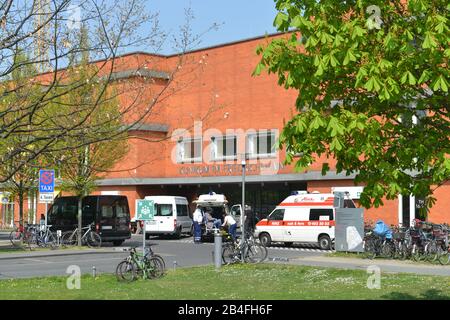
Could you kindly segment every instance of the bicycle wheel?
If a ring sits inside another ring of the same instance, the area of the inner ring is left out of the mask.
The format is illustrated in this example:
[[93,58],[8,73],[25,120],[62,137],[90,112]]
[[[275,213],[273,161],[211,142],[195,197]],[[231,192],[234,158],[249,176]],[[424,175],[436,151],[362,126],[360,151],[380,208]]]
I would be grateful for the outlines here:
[[408,256],[408,246],[404,243],[403,242],[399,244],[398,253],[398,258],[401,260],[406,260]]
[[164,274],[164,266],[160,259],[152,256],[151,258],[146,261],[147,276],[149,279],[162,277]]
[[69,231],[64,233],[63,234],[61,238],[61,244],[63,247],[74,246],[77,244],[76,234],[71,231]]
[[259,244],[251,244],[246,248],[244,258],[245,256],[245,261],[251,263],[260,263],[264,261],[267,257],[268,253],[267,249],[263,246]]
[[129,282],[134,281],[136,278],[136,270],[133,263],[126,260],[124,260],[119,263],[116,268],[116,277],[118,281]]
[[365,243],[364,247],[365,253],[365,257],[369,259],[374,259],[376,256],[376,249],[375,244],[373,240],[366,240]]
[[423,261],[426,257],[425,252],[424,254],[423,249],[416,245],[414,245],[412,251],[412,255],[411,253],[412,260],[417,261],[415,262]]
[[10,241],[14,247],[21,247],[23,244],[23,237],[24,239],[23,233],[17,230],[13,231],[12,230],[9,237]]
[[46,235],[46,240],[45,242],[46,246],[51,248],[53,250],[58,248],[59,246],[59,245],[56,238],[53,234],[54,233],[49,232],[47,236]]
[[434,241],[428,245],[426,253],[427,253],[426,258],[428,261],[433,262],[437,261],[439,254],[438,244]]
[[388,241],[388,242],[382,244],[381,251],[382,256],[386,258],[392,258],[394,255],[395,249],[392,242]]
[[91,231],[86,236],[86,240],[85,238],[87,245],[91,248],[97,248],[101,247],[101,239],[100,235],[96,233]]
[[150,258],[154,258],[159,260],[161,264],[164,271],[166,270],[166,265],[164,260],[160,255],[154,254],[150,256],[152,257]]
[[449,249],[447,248],[443,248],[438,257],[438,260],[440,264],[444,265],[448,265],[450,262],[450,256]]
[[222,259],[224,264],[227,265],[231,264],[236,262],[235,256],[235,252],[234,245],[227,245],[223,247],[222,252]]

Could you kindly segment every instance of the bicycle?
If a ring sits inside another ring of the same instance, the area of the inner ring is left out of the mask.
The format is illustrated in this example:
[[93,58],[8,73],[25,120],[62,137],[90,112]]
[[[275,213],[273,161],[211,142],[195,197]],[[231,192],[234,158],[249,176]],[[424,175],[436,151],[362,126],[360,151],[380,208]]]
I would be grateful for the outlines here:
[[22,220],[18,221],[14,221],[19,224],[19,227],[15,226],[14,230],[10,232],[9,239],[10,241],[14,247],[22,247],[25,242],[30,248],[31,249],[30,245],[30,241],[33,236],[33,232],[35,228],[39,225],[35,225],[29,224],[24,225]]
[[395,250],[395,245],[393,241],[383,236],[376,235],[373,231],[369,231],[366,235],[363,241],[363,245],[366,257],[373,260],[376,256],[380,256],[389,258],[393,257]]
[[116,268],[116,277],[118,281],[122,281],[129,282],[136,280],[138,276],[142,276],[143,279],[150,279],[159,278],[163,276],[165,271],[165,265],[164,261],[161,257],[157,255],[151,254],[151,249],[144,254],[139,253],[136,251],[136,247],[130,248],[130,255],[125,259],[118,264]]
[[[101,247],[102,241],[100,235],[94,231],[94,223],[91,224],[83,228],[82,229],[82,235],[81,239],[82,245],[87,245],[91,248],[97,248]],[[66,232],[62,235],[61,240],[61,245],[64,247],[77,245],[78,241],[78,226],[75,230]],[[83,234],[83,230],[87,230],[84,232]]]
[[32,246],[35,245],[39,247],[49,247],[52,249],[56,249],[60,244],[55,236],[50,229],[52,225],[36,225],[30,229],[30,235],[27,240],[30,250],[32,250]]
[[[242,252],[244,257],[244,262],[251,263],[261,263],[267,258],[268,252],[267,248],[263,245],[255,241],[254,237],[250,234],[240,241],[230,241],[226,243],[223,247],[222,252],[222,257],[223,263],[227,265],[230,264],[241,262],[242,258]],[[226,239],[230,240],[231,236],[228,234]]]

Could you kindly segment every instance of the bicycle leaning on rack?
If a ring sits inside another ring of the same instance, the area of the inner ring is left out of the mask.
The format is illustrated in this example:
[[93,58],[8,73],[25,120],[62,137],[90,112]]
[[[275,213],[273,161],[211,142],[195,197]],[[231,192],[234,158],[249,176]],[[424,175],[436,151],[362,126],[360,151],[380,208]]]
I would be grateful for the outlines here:
[[118,281],[122,281],[129,282],[136,280],[138,277],[142,277],[144,279],[150,279],[159,278],[163,276],[165,271],[165,263],[162,257],[153,253],[150,247],[146,250],[145,254],[140,253],[136,251],[136,247],[130,248],[130,255],[118,264],[116,268],[116,276]]
[[[82,245],[87,245],[92,248],[97,248],[101,247],[102,240],[99,234],[95,232],[95,226],[93,222],[91,224],[83,228],[82,229],[82,238],[81,236]],[[74,231],[69,231],[64,233],[61,238],[61,245],[64,247],[77,245],[78,241],[78,227],[73,230]]]

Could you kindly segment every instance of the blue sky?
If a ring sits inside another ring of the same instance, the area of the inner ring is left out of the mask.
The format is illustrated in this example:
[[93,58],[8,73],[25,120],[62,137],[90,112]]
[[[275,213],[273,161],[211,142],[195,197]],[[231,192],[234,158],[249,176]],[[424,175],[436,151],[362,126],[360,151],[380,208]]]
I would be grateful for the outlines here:
[[[273,26],[273,21],[277,12],[275,8],[275,0],[164,0],[152,0],[148,2],[148,9],[153,12],[159,12],[160,16],[160,24],[165,31],[175,34],[179,31],[179,26],[184,23],[185,15],[185,8],[191,7],[195,18],[192,23],[192,29],[194,34],[198,34],[202,33],[215,23],[220,25],[217,30],[211,30],[201,38],[201,42],[198,48],[206,47],[239,40],[263,35],[266,33],[275,33],[276,29]],[[160,53],[167,54],[175,53],[170,43],[167,43]],[[136,48],[137,50],[150,51],[145,48]]]

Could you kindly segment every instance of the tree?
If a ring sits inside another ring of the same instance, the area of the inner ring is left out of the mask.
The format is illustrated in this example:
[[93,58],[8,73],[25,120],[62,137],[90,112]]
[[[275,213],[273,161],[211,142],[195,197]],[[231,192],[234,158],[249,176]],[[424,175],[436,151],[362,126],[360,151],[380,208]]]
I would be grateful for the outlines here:
[[[297,113],[286,124],[280,138],[280,147],[287,146],[287,163],[296,162],[296,169],[305,168],[320,155],[336,160],[336,172],[356,173],[355,183],[365,182],[365,187],[360,202],[366,207],[383,205],[382,198],[393,199],[399,194],[412,194],[419,197],[428,197],[427,206],[431,207],[435,200],[431,197],[434,186],[439,186],[450,178],[449,104],[448,93],[449,77],[450,33],[448,21],[449,2],[425,0],[394,1],[276,0],[277,15],[273,24],[281,31],[290,33],[256,49],[261,59],[254,72],[259,75],[263,69],[278,75],[280,85],[299,92],[296,102]],[[330,170],[329,162],[322,165],[322,174]],[[296,160],[294,154],[303,154]]]
[[[5,176],[10,176],[10,179],[3,184],[3,189],[11,193],[11,197],[18,200],[19,214],[19,220],[24,221],[24,200],[26,195],[37,188],[38,170],[38,166],[39,157],[29,161],[25,153],[19,153],[14,157],[2,162],[0,169],[0,175]],[[32,66],[28,66],[20,69],[16,69],[11,75],[12,80],[9,84],[9,88],[12,90],[13,94],[9,95],[8,98],[0,102],[0,106],[8,104],[9,100],[16,101],[26,99],[33,100],[38,93],[39,88],[36,86],[29,86],[26,91],[23,89],[30,76],[36,73]],[[5,139],[0,140],[0,148],[9,149],[13,146],[29,142],[30,135],[12,135]],[[27,55],[22,50],[18,49],[14,58],[14,65],[25,64],[28,59]],[[20,111],[15,114],[20,117]],[[7,119],[12,121],[15,119]],[[33,148],[36,146],[29,146]]]
[[[100,0],[75,1],[71,0],[54,0],[24,1],[0,0],[0,163],[10,162],[14,164],[6,174],[0,174],[0,183],[7,181],[26,164],[34,161],[41,155],[49,155],[80,148],[99,142],[112,140],[116,137],[103,129],[111,122],[125,118],[130,121],[122,125],[121,134],[150,117],[153,106],[174,92],[174,76],[186,62],[183,54],[198,43],[198,38],[189,33],[181,33],[179,61],[166,70],[161,70],[161,57],[155,56],[136,68],[135,72],[144,70],[146,74],[138,75],[140,81],[131,89],[127,88],[131,103],[121,106],[121,116],[117,115],[116,119],[106,118],[87,127],[87,118],[101,105],[108,102],[111,96],[106,94],[115,79],[117,56],[136,45],[144,46],[157,53],[168,36],[159,28],[158,15],[149,13],[143,0],[106,1]],[[91,78],[81,82],[70,76],[73,64],[70,58],[87,52],[91,58],[96,61],[96,71],[90,74]],[[78,109],[60,102],[69,100],[72,90],[89,90],[93,82],[101,80],[102,87],[97,86],[96,96]],[[14,84],[13,73],[31,66],[36,72],[19,86]],[[15,63],[18,48],[26,50],[29,59],[21,63]],[[89,43],[80,41],[77,31],[83,21]],[[146,108],[139,103],[144,91],[148,95],[152,89],[153,100],[145,102]],[[34,92],[32,97],[21,94],[25,92]],[[13,161],[20,155],[22,162]],[[148,85],[157,81],[157,87]],[[64,120],[68,118],[73,119],[70,123]],[[115,95],[124,93],[118,90]],[[63,145],[60,140],[67,140]]]
[[[67,95],[55,101],[58,105],[64,105],[73,110],[70,117],[62,118],[57,115],[59,109],[55,107],[53,117],[64,123],[70,123],[78,120],[73,117],[83,116],[86,120],[83,125],[84,129],[82,136],[68,137],[58,143],[62,146],[75,144],[71,139],[81,141],[81,146],[77,148],[71,148],[62,152],[55,152],[50,155],[54,158],[49,162],[59,163],[59,171],[62,178],[61,188],[75,194],[78,198],[78,245],[81,246],[82,228],[82,204],[83,198],[91,193],[96,187],[96,181],[109,169],[128,152],[127,143],[127,136],[123,131],[123,125],[121,108],[115,93],[112,89],[103,94],[102,102],[93,110],[83,107],[92,103],[103,89],[103,80],[92,76],[98,73],[95,65],[89,63],[89,57],[88,53],[83,53],[79,59],[72,57],[75,65],[70,68],[70,83],[80,83],[95,79],[91,85],[75,88]],[[80,31],[80,42],[87,43],[86,30],[83,26]],[[106,141],[102,141],[102,134],[108,134],[110,138]],[[97,127],[102,130],[91,131],[90,127]]]

